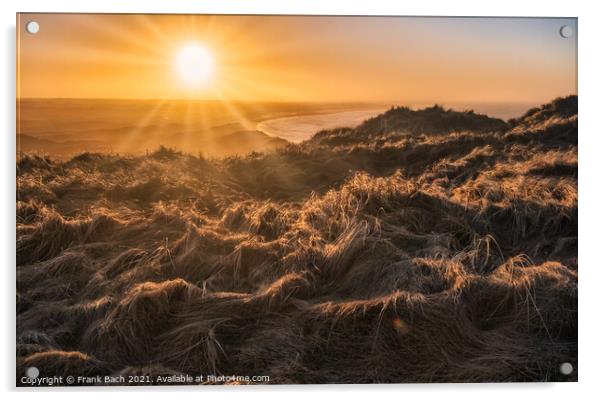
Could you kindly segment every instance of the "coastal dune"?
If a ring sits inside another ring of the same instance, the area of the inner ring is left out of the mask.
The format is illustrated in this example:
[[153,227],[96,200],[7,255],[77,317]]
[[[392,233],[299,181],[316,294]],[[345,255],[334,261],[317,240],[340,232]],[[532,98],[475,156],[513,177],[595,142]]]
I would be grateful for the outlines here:
[[[576,381],[578,376],[577,343],[577,96],[568,96],[529,110],[518,118],[507,121],[468,111],[456,111],[434,106],[417,110],[395,106],[354,126],[324,129],[305,139],[301,129],[288,144],[271,151],[227,158],[207,158],[162,146],[143,155],[85,153],[63,160],[38,154],[22,153],[17,162],[17,378],[35,365],[41,376],[63,375],[127,377],[144,375],[149,380],[124,384],[150,384],[179,375],[249,376],[265,378],[253,381],[200,383],[352,383]],[[574,372],[562,375],[558,366],[570,362]],[[285,127],[290,121],[275,120],[265,125]]]

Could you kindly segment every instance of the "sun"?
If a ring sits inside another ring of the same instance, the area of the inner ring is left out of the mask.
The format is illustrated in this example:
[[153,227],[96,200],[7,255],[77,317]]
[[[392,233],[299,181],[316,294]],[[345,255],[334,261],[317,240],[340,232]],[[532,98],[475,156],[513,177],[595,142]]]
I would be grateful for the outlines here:
[[214,59],[212,54],[209,49],[202,45],[197,43],[188,43],[180,48],[175,56],[174,63],[175,69],[179,77],[188,84],[195,85],[205,84],[211,81],[214,68]]

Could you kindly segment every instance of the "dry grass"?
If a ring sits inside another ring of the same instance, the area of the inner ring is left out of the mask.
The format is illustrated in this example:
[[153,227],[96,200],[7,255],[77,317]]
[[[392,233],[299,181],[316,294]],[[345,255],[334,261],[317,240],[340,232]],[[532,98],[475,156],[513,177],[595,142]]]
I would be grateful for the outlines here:
[[452,113],[436,107],[417,112],[397,107],[357,128],[320,132],[314,139],[273,152],[212,161],[164,149],[145,157],[85,154],[65,162],[24,154],[17,164],[17,339],[18,375],[33,364],[45,374],[169,375],[175,373],[203,374],[270,375],[270,383],[461,382],[576,380],[577,372],[567,377],[559,374],[559,364],[570,361],[577,368],[577,130],[576,97],[557,100],[508,123],[469,113]]

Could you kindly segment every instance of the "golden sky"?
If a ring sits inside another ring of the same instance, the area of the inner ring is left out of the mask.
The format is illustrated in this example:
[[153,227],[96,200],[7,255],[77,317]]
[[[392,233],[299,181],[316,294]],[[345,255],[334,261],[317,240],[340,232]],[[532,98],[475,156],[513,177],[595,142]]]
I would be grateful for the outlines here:
[[[576,93],[576,38],[563,39],[559,34],[560,26],[569,25],[577,32],[577,19],[361,17],[126,15],[73,14],[20,14],[17,21],[18,41],[18,96],[23,97],[78,98],[181,98],[267,101],[418,102],[422,101],[451,102],[501,102],[544,103],[556,97]],[[176,65],[180,51],[191,44],[204,48],[211,56],[212,73],[200,84],[193,84],[182,76]],[[33,19],[40,24],[40,31],[33,36],[25,31],[25,24]]]

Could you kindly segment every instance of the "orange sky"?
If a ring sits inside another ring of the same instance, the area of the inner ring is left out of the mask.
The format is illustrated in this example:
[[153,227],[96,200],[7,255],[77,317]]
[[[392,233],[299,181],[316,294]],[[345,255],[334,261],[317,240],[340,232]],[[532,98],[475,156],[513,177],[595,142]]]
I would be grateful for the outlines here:
[[[273,101],[330,101],[401,102],[405,101],[470,102],[505,102],[542,103],[558,96],[576,93],[576,38],[564,39],[558,33],[560,26],[569,24],[577,31],[576,19],[556,19],[337,17],[138,15],[21,14],[18,18],[18,92],[20,97],[85,98],[183,98]],[[209,49],[214,59],[214,76],[204,85],[192,87],[175,72],[174,59],[179,49],[192,41]],[[40,23],[40,31],[35,35],[25,33],[24,26],[30,19]]]

